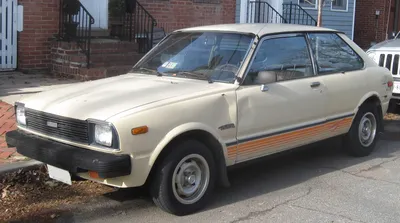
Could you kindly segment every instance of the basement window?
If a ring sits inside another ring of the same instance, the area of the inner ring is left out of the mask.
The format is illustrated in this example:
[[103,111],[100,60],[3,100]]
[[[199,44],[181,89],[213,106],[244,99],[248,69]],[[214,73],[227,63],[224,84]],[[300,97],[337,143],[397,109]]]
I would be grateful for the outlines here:
[[221,2],[221,0],[193,0],[194,3],[198,3],[211,4],[220,4]]
[[299,0],[298,3],[302,8],[313,9],[317,9],[317,7],[318,1],[316,0]]

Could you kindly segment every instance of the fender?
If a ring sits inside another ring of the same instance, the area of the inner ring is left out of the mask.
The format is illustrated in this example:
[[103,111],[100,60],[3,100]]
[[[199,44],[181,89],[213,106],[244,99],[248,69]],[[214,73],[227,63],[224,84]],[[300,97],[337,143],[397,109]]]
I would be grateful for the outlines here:
[[[377,97],[380,103],[382,103],[380,96],[379,98],[379,93],[375,91],[371,91],[373,92],[369,92],[363,96],[357,106],[354,111],[354,114],[357,114],[358,111],[360,106],[369,98],[372,97]],[[384,131],[383,120],[383,112],[381,109],[380,112],[379,111],[381,117],[378,117],[381,119],[380,124],[381,122],[380,126],[378,126],[380,132],[382,133]]]
[[227,149],[225,143],[223,143],[221,139],[214,129],[202,123],[194,122],[192,123],[187,123],[176,127],[167,133],[163,138],[158,144],[154,151],[152,153],[149,160],[149,166],[153,166],[158,157],[161,152],[168,144],[169,143],[178,136],[186,132],[194,130],[202,130],[211,134],[220,144],[223,149],[223,153],[226,160],[227,154]]
[[225,143],[223,143],[220,137],[214,129],[202,123],[194,122],[192,123],[187,123],[176,127],[166,134],[162,140],[158,144],[154,151],[152,153],[149,160],[149,166],[151,166],[152,168],[160,154],[167,145],[178,136],[190,131],[197,130],[201,130],[206,132],[212,135],[219,143],[223,151],[217,151],[221,155],[216,159],[221,158],[217,162],[217,170],[219,177],[218,181],[221,186],[225,187],[229,187],[230,183],[227,174],[227,149]]
[[354,111],[355,115],[357,113],[360,106],[369,98],[374,96],[378,98],[381,103],[381,100],[379,96],[379,93],[375,91],[371,91],[373,92],[369,92],[362,97]]

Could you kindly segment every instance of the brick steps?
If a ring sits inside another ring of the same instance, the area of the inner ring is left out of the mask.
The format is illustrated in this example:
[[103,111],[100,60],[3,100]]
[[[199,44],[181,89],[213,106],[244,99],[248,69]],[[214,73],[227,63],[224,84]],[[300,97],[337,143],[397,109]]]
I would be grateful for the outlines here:
[[54,42],[52,48],[52,58],[51,71],[57,76],[72,78],[80,80],[91,80],[124,74],[130,70],[133,66],[143,55],[138,52],[138,45],[135,43],[109,39],[95,39],[91,44],[91,54],[89,68],[88,67],[86,55],[82,53],[76,43],[60,42]]
[[128,65],[134,66],[133,65],[143,56],[135,52],[130,52],[132,53],[120,53],[100,54],[95,54],[91,55],[90,59],[91,63],[91,66],[95,67],[104,66]]

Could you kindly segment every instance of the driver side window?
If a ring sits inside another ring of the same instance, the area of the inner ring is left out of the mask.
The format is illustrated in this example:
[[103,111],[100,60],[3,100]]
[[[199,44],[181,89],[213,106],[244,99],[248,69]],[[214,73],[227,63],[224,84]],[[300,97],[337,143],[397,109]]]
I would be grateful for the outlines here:
[[266,84],[281,81],[296,79],[313,76],[314,75],[313,68],[306,40],[304,36],[291,36],[287,37],[282,37],[264,40],[261,44],[252,63],[245,80],[245,85],[260,84]]

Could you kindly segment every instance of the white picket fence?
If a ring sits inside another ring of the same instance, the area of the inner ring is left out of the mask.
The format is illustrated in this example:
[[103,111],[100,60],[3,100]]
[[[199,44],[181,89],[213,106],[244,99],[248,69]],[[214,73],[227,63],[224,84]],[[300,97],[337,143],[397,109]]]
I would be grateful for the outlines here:
[[16,69],[17,65],[17,0],[0,0],[0,71],[11,70]]

